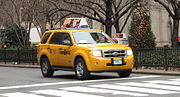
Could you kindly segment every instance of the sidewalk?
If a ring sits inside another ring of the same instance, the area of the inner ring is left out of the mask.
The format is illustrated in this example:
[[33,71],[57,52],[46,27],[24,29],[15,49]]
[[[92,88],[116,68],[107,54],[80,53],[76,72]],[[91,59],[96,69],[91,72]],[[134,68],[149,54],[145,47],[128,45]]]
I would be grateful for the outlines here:
[[26,68],[39,68],[41,67],[37,64],[34,64],[34,65],[31,63],[27,63],[15,64],[12,62],[8,62],[5,64],[4,62],[0,62],[0,67],[13,67]]
[[[141,69],[135,69],[134,67],[133,72],[133,73],[144,74],[152,74],[163,75],[167,75],[180,76],[180,71],[173,71],[171,70],[167,71],[163,70],[151,69],[145,69],[139,68]],[[6,63],[7,64],[1,62],[0,65],[0,67],[11,67],[26,68],[39,68],[41,67],[37,64],[34,64],[34,65],[31,63],[24,63],[18,64],[10,63],[12,62]]]
[[152,74],[163,75],[167,75],[180,76],[180,71],[169,71],[171,70],[168,71],[162,70],[148,69],[133,69],[133,73],[146,74]]

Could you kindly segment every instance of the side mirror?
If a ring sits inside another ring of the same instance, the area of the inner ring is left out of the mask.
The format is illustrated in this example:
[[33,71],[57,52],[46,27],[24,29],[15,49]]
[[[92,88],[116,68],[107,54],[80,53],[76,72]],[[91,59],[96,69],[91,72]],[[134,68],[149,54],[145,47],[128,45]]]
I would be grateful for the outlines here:
[[116,43],[118,43],[118,41],[116,40],[113,41]]
[[63,45],[67,45],[72,46],[72,44],[70,40],[64,40],[63,43]]

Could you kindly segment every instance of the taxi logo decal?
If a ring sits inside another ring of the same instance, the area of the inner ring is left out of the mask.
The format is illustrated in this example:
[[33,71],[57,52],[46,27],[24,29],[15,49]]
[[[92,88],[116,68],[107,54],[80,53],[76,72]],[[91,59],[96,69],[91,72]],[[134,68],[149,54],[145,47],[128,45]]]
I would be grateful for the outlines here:
[[70,55],[70,51],[68,51],[65,49],[61,51],[60,50],[60,54],[66,55]]

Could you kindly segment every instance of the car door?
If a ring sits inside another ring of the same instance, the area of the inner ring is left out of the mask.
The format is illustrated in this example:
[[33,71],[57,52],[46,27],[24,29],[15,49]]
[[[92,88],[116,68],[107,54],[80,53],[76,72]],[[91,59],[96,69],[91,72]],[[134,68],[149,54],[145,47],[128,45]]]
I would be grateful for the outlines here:
[[73,61],[72,57],[73,59],[72,51],[72,47],[73,49],[71,38],[69,34],[70,33],[62,33],[62,35],[61,39],[62,37],[61,41],[60,45],[61,45],[59,48],[59,55],[58,56],[61,60],[59,61],[62,61],[58,63],[60,64],[61,62],[63,66],[69,66],[67,67],[72,66],[72,59]]
[[59,48],[61,48],[60,42],[61,40],[60,41],[61,37],[61,33],[55,32],[52,36],[49,42],[49,46],[50,58],[51,65],[57,65],[62,63],[59,63],[59,60],[62,60],[58,57],[59,53]]
[[55,32],[52,37],[49,43],[50,45],[51,53],[51,57],[53,61],[52,60],[53,64],[53,65],[64,66],[70,66],[72,57],[71,54],[71,47],[72,41],[71,43],[70,35],[68,33],[62,32]]

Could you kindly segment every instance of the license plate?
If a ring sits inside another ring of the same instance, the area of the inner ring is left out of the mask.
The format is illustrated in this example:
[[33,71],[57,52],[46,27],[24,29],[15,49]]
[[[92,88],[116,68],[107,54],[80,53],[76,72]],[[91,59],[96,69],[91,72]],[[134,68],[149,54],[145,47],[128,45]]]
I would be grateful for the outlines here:
[[119,59],[113,59],[113,63],[114,65],[118,65],[122,64],[122,58],[117,58]]

